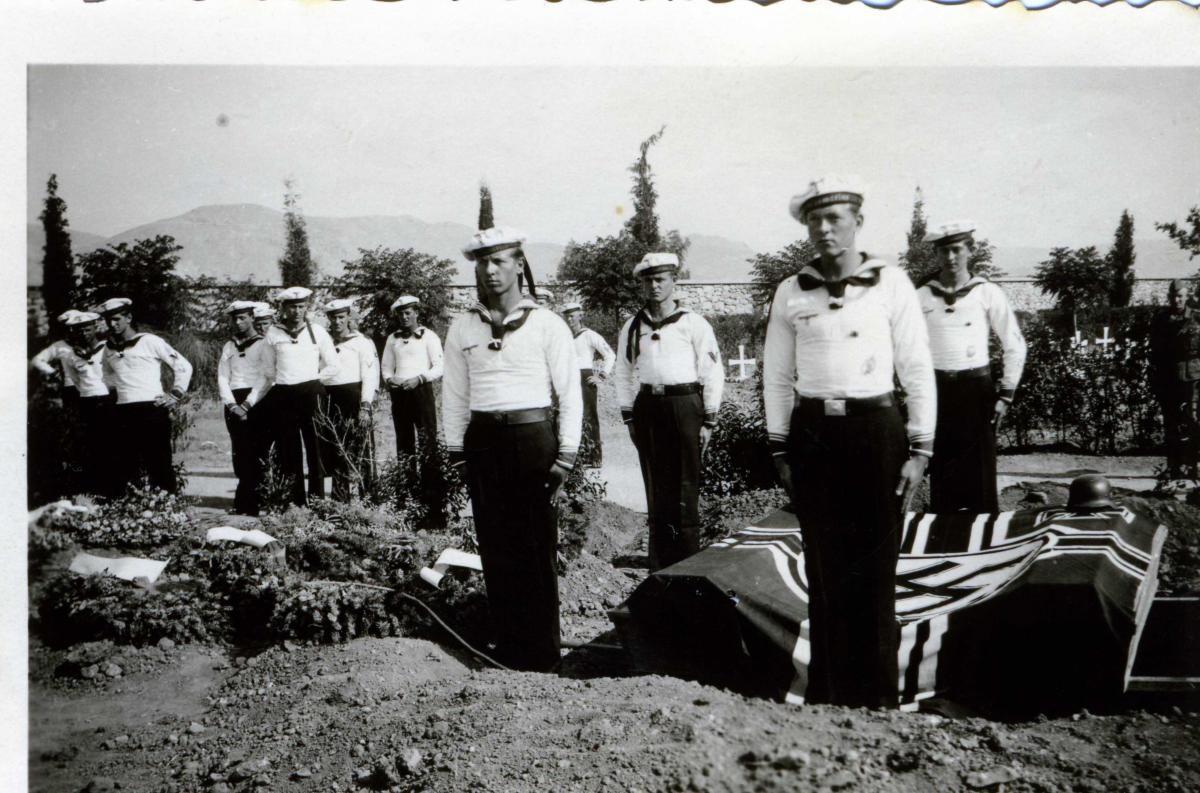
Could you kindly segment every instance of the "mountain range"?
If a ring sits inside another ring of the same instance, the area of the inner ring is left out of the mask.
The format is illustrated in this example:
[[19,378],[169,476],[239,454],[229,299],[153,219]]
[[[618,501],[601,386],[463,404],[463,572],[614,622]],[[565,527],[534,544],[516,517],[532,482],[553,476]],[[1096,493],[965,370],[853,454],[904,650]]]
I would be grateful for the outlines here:
[[[280,211],[253,204],[201,206],[183,214],[130,228],[110,237],[72,230],[72,250],[79,255],[103,246],[167,233],[183,246],[176,272],[186,276],[210,275],[219,279],[252,280],[262,283],[278,283],[277,260],[284,247],[284,215]],[[355,258],[359,248],[410,248],[450,260],[457,266],[456,282],[466,282],[469,278],[460,250],[474,230],[463,223],[427,222],[409,215],[346,217],[305,216],[312,254],[324,277],[341,275],[344,261]],[[693,281],[740,281],[749,279],[749,259],[756,253],[746,243],[718,236],[691,234],[686,264]],[[1136,239],[1137,272],[1140,277],[1174,277],[1191,275],[1199,267],[1169,239]],[[1047,257],[1048,249],[1027,246],[997,247],[993,261],[1011,277],[1031,277],[1037,263]],[[544,280],[555,272],[566,246],[555,242],[535,241],[524,246],[536,279]],[[29,285],[40,285],[44,237],[40,223],[27,224],[27,276]],[[1103,253],[1108,243],[1098,246]]]

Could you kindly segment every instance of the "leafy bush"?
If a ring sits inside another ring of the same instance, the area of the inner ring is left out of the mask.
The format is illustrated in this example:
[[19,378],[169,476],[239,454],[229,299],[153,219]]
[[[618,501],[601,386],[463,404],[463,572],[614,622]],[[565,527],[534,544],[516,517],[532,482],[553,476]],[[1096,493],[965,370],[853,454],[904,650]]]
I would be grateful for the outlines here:
[[339,643],[366,636],[388,637],[402,634],[400,620],[388,607],[387,592],[377,589],[346,585],[306,584],[280,592],[278,602],[270,618],[269,631],[271,635],[281,638],[287,637],[317,643]]
[[372,486],[371,499],[376,504],[388,504],[401,511],[407,522],[416,527],[441,527],[454,524],[467,502],[467,490],[458,470],[451,466],[448,451],[444,443],[439,438],[436,442],[422,444],[416,453],[389,460],[377,474]]
[[766,425],[761,394],[761,378],[752,397],[744,402],[734,399],[725,400],[720,410],[717,426],[714,430],[704,458],[700,487],[701,496],[707,499],[729,496],[749,491],[771,488],[776,484],[775,468],[769,452]]
[[[564,573],[566,562],[578,557],[586,543],[588,530],[594,509],[605,499],[607,492],[606,486],[597,469],[580,464],[574,467],[563,486],[558,505],[559,555],[559,574]],[[591,439],[584,435],[579,452],[579,460],[588,460],[593,453]]]
[[768,514],[774,510],[787,505],[788,499],[783,488],[772,488],[748,490],[725,495],[705,498],[700,534],[700,543],[702,548],[739,531]]

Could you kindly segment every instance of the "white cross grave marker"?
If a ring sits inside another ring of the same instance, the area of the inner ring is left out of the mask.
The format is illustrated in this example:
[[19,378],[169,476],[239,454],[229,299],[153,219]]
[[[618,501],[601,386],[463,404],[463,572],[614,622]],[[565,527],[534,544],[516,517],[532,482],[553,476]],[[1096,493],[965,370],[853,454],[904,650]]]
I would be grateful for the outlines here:
[[1072,340],[1072,346],[1077,347],[1086,347],[1088,343],[1087,339],[1082,338],[1082,335],[1080,331],[1076,330],[1074,336]]
[[1115,338],[1109,336],[1109,327],[1105,326],[1103,329],[1103,338],[1095,340],[1096,345],[1101,346],[1101,350],[1107,350],[1108,345],[1116,342]]
[[729,366],[737,366],[739,370],[738,380],[743,380],[747,379],[746,368],[748,364],[752,373],[756,364],[756,360],[746,358],[743,344],[739,344],[739,359],[729,361]]

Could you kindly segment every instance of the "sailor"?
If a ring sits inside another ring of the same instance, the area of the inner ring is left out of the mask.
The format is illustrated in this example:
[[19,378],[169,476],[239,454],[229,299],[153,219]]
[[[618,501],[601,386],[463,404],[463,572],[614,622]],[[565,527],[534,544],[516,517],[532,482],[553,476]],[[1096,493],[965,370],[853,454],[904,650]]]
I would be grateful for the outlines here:
[[416,451],[418,438],[423,446],[437,438],[437,415],[433,383],[443,376],[443,353],[441,341],[435,333],[419,323],[420,299],[412,295],[402,295],[393,302],[390,309],[400,327],[387,338],[382,358],[382,374],[384,383],[390,394],[392,416],[395,430],[397,457],[411,455]]
[[372,409],[380,378],[379,362],[374,343],[356,330],[352,313],[353,300],[336,299],[327,303],[324,308],[338,361],[337,373],[322,379],[325,390],[318,427],[326,449],[325,460],[329,465],[332,476],[332,498],[345,502],[350,500],[356,488],[362,493],[371,485],[370,455],[374,445],[368,442],[373,431]]
[[268,303],[259,301],[253,302],[253,322],[255,329],[259,335],[265,337],[267,330],[274,324],[276,313],[275,309]]
[[[1026,344],[1013,311],[1002,289],[981,276],[971,274],[968,264],[975,247],[975,224],[967,220],[939,224],[924,239],[934,245],[941,269],[916,290],[927,326],[937,388],[937,415],[934,452],[929,468],[931,497],[929,511],[937,514],[965,510],[971,513],[993,513],[999,511],[996,475],[996,431],[1014,396],[1026,359]],[[989,356],[989,333],[995,333],[1001,344],[1003,368],[998,391],[993,384]]]
[[78,325],[73,332],[70,322],[71,319],[82,312],[73,309],[69,309],[57,316],[56,320],[69,338],[55,340],[48,346],[37,353],[31,360],[31,366],[49,381],[60,383],[60,395],[65,405],[74,404],[78,397],[78,389],[64,361],[65,357],[70,355],[74,340],[72,334],[79,335]]
[[74,453],[76,465],[83,474],[81,485],[86,492],[110,496],[112,479],[99,451],[108,447],[106,440],[113,397],[104,381],[103,370],[103,342],[97,338],[101,317],[98,313],[69,310],[58,317],[67,331],[67,339],[57,341],[33,358],[33,367],[43,375],[52,376],[57,374],[54,362],[62,369],[64,400],[74,411],[76,438]]
[[307,312],[313,290],[295,285],[279,292],[280,322],[266,330],[264,356],[268,378],[274,383],[270,393],[270,442],[276,446],[281,472],[289,480],[292,503],[303,505],[306,501],[304,465],[307,460],[308,478],[307,496],[325,497],[324,473],[316,431],[316,416],[324,389],[321,381],[334,379],[338,371],[338,356],[328,332],[323,328],[308,321]]
[[672,295],[680,261],[674,253],[649,253],[632,269],[642,294],[644,305],[623,326],[619,334],[615,376],[618,406],[639,455],[647,501],[649,530],[648,556],[651,571],[672,565],[699,551],[699,525],[698,502],[701,459],[717,421],[724,385],[724,372],[714,332],[705,318],[680,306]]
[[[163,339],[154,334],[137,331],[134,326],[131,301],[127,298],[111,298],[98,308],[108,327],[108,340],[102,353],[103,375],[108,388],[116,393],[116,403],[112,410],[113,468],[114,485],[118,492],[137,482],[144,471],[152,486],[174,494],[178,486],[172,462],[172,409],[183,399],[193,372],[193,366]],[[164,392],[161,367],[164,363],[173,371],[173,382],[169,392]]]
[[[571,333],[561,318],[521,295],[521,273],[533,288],[531,271],[521,247],[526,237],[511,229],[499,227],[477,232],[462,252],[475,266],[481,302],[453,321],[446,338],[443,407],[445,440],[454,464],[465,464],[464,473],[472,503],[478,542],[500,661],[521,670],[549,670],[558,664],[560,640],[556,567],[557,523],[556,496],[575,463],[581,433],[582,403]],[[551,416],[552,391],[558,398],[557,426]]]
[[246,515],[257,515],[259,511],[258,487],[261,480],[266,450],[265,416],[260,409],[261,400],[271,387],[264,359],[267,345],[254,326],[255,303],[247,301],[234,301],[226,307],[233,337],[223,345],[217,368],[218,392],[224,408],[224,418],[231,443],[233,468],[238,481],[235,492],[234,513]]
[[[792,499],[802,532],[809,599],[810,653],[806,699],[811,702],[894,708],[898,699],[898,629],[895,617],[895,581],[903,514],[932,454],[937,398],[927,333],[914,287],[902,270],[857,250],[856,235],[862,225],[863,190],[855,180],[830,177],[812,182],[805,192],[792,198],[790,212],[806,229],[820,256],[778,284],[769,313],[764,352],[764,400],[769,441],[780,480]],[[893,391],[896,374],[907,395],[907,428]]]
[[[574,341],[584,406],[582,455],[587,457],[580,462],[593,467],[599,467],[602,462],[602,449],[597,406],[597,394],[600,383],[612,373],[615,363],[615,356],[611,348],[600,334],[583,326],[584,314],[581,303],[569,302],[563,308],[563,315],[574,336]],[[601,364],[596,368],[596,358]]]
[[538,306],[545,308],[551,307],[555,297],[553,292],[544,286],[535,288],[530,285],[530,294],[532,294]]

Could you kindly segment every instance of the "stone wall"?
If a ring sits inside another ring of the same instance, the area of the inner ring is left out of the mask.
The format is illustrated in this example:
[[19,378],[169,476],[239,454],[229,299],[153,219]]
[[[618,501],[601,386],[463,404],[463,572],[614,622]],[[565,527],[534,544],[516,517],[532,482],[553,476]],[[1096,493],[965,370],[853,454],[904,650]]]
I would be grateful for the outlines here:
[[[755,309],[751,296],[752,285],[747,282],[704,282],[682,281],[677,286],[677,296],[684,305],[703,314],[722,315],[753,313]],[[1016,310],[1030,312],[1054,307],[1053,299],[1042,293],[1032,280],[1004,278],[996,280],[1004,289]],[[1170,279],[1140,279],[1135,282],[1132,301],[1134,305],[1165,304]],[[31,327],[35,322],[40,336],[47,332],[47,319],[40,287],[27,287],[27,305]],[[464,309],[476,300],[475,286],[471,285],[453,285],[451,289],[451,304],[456,310]],[[555,304],[559,306],[578,297],[568,290],[552,285],[555,296]]]

